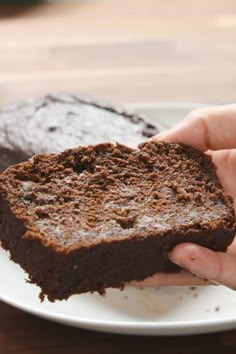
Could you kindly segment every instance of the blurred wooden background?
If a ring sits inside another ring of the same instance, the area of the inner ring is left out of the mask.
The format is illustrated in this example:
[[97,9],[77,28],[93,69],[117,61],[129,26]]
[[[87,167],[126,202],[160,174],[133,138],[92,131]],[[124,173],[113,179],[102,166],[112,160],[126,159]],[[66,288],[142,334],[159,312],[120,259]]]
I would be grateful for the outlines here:
[[83,0],[74,2],[66,1],[26,5],[0,5],[0,105],[30,95],[35,95],[47,92],[82,92],[123,103],[134,103],[162,101],[216,103],[235,102],[236,83],[236,0],[230,0],[118,0]]
[[[73,2],[65,1],[26,5],[2,5],[0,0],[0,105],[28,96],[52,92],[82,92],[120,103],[174,102],[226,103],[235,101],[236,87],[236,0],[228,0],[86,0]],[[161,353],[165,354],[198,353],[236,353],[236,330],[200,336],[176,337],[145,337],[119,336],[85,331],[63,326],[35,317],[0,302],[0,354],[42,354],[82,353]]]

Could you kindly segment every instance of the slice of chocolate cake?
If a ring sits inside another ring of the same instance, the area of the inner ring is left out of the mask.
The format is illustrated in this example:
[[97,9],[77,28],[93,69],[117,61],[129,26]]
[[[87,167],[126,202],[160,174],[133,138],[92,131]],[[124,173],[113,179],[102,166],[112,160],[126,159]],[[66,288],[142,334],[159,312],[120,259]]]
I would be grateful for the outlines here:
[[118,142],[132,146],[136,146],[147,138],[158,133],[166,128],[165,124],[158,121],[153,125],[145,118],[135,113],[125,111],[123,108],[114,107],[94,100],[74,95],[48,95],[40,98],[31,99],[12,105],[6,107],[0,110],[0,172],[9,166],[26,160],[34,154],[43,153],[55,153],[60,152],[68,148],[72,148],[83,145],[88,145],[106,142]]
[[0,239],[3,247],[9,250],[12,260],[20,264],[29,275],[31,282],[39,285],[42,290],[42,296],[47,295],[49,300],[66,299],[72,294],[97,291],[101,293],[108,287],[123,287],[125,283],[134,280],[141,280],[157,272],[169,272],[178,271],[178,267],[169,261],[167,254],[176,244],[185,241],[191,241],[218,251],[225,251],[233,239],[235,232],[235,217],[231,198],[226,196],[215,173],[215,169],[209,157],[193,148],[177,144],[147,142],[135,150],[122,145],[103,144],[67,150],[59,154],[37,155],[27,162],[8,168],[0,177]]

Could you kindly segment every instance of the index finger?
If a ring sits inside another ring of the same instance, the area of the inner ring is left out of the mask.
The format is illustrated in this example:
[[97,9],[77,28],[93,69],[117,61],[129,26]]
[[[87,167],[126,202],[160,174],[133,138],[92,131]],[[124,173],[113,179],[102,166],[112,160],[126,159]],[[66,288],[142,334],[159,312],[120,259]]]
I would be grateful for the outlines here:
[[200,109],[193,111],[175,127],[165,132],[153,137],[152,140],[154,140],[181,143],[195,147],[195,148],[204,152],[208,150],[216,150],[236,148],[236,104]]

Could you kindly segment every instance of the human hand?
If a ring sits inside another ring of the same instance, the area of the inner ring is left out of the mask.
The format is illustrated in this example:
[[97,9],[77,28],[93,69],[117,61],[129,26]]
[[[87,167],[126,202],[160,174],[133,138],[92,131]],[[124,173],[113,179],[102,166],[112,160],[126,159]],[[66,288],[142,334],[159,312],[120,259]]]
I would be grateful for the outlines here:
[[[214,162],[217,168],[217,174],[226,192],[233,197],[235,209],[236,207],[236,104],[231,105],[202,109],[191,112],[188,116],[175,127],[152,138],[151,140],[183,143],[195,147],[195,148],[211,155]],[[189,243],[178,244],[170,253],[169,256],[170,260],[185,269],[179,273],[173,274],[159,273],[140,282],[131,283],[134,285],[146,287],[192,285],[221,284],[236,290],[236,238],[228,249],[227,253],[213,251],[195,244]]]

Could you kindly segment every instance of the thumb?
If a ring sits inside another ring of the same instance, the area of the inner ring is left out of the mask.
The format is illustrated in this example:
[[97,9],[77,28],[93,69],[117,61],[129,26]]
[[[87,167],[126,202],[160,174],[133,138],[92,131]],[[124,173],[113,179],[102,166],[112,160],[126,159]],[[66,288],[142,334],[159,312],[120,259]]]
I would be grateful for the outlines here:
[[177,245],[172,251],[169,256],[171,261],[188,270],[199,277],[209,280],[214,283],[220,284],[236,290],[236,256],[230,253],[216,252],[195,244],[187,243],[182,243],[184,244]]
[[193,111],[175,127],[151,138],[151,140],[163,141],[181,143],[195,147],[195,148],[204,152],[208,150],[216,150],[236,148],[236,141],[235,137],[236,127],[236,104],[214,107]]

